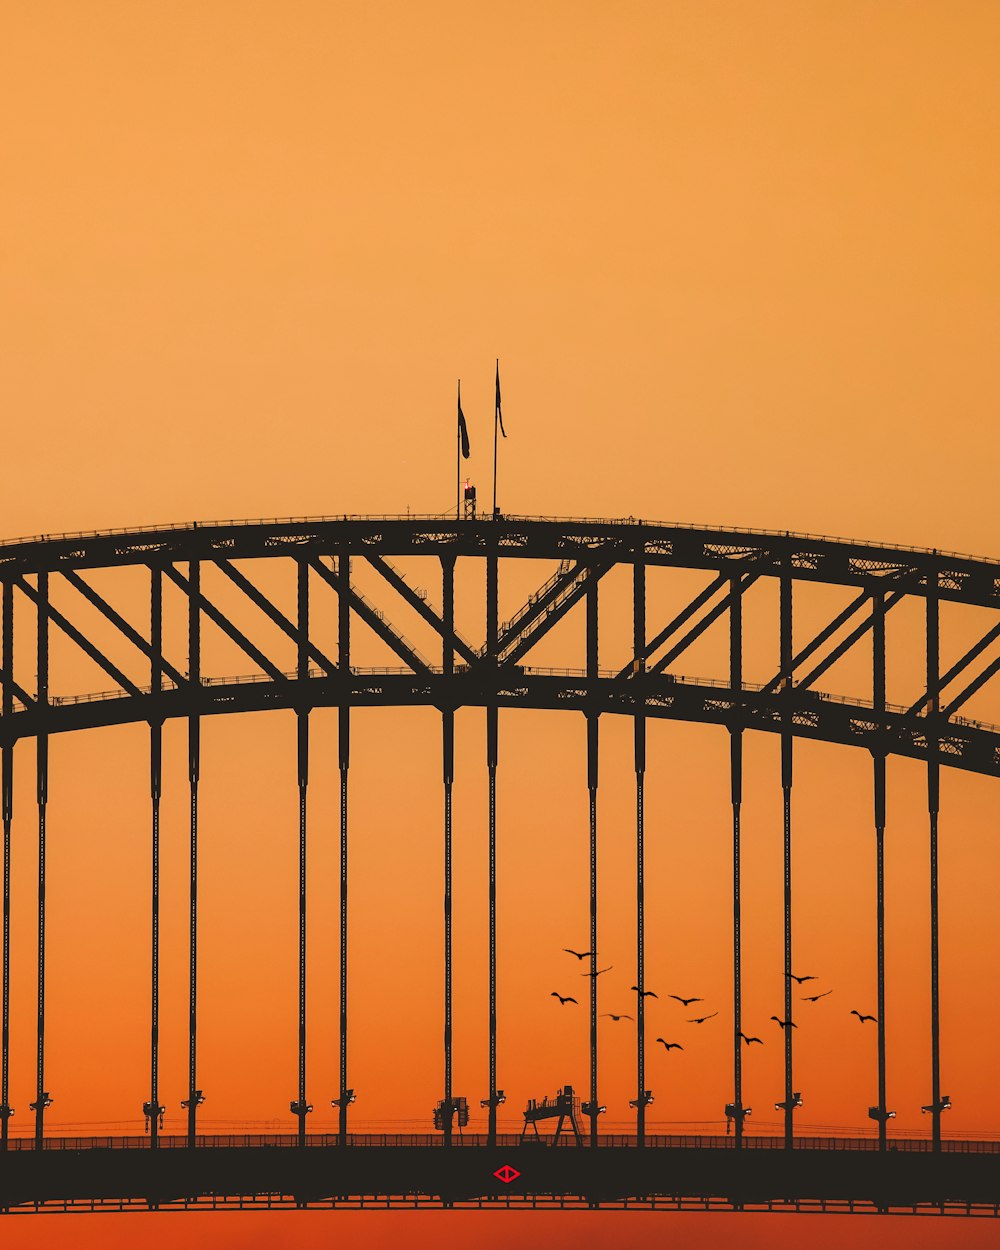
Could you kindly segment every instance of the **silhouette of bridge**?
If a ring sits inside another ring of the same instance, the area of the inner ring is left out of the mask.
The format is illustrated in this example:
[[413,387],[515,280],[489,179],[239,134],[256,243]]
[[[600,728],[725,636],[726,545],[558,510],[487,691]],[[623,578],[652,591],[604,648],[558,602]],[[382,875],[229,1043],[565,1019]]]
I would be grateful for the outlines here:
[[[967,703],[999,671],[1000,618],[948,667],[941,665],[941,605],[949,602],[1000,611],[1000,562],[949,553],[795,534],[620,521],[497,516],[492,518],[350,517],[206,523],[29,538],[0,545],[4,869],[2,1048],[0,1079],[0,1209],[317,1204],[575,1205],[1000,1213],[1000,1142],[944,1140],[940,1038],[938,829],[941,767],[1000,775],[1000,728],[960,715]],[[744,734],[753,729],[780,736],[783,818],[784,1021],[793,1021],[792,762],[796,737],[857,746],[872,756],[876,861],[877,1099],[869,1111],[878,1139],[806,1137],[795,1133],[794,1032],[784,1026],[783,1134],[776,1138],[746,1134],[742,1060],[741,818]],[[126,723],[148,725],[150,748],[150,1066],[144,1137],[62,1138],[46,1134],[46,815],[51,735]],[[198,1005],[200,722],[208,715],[284,708],[296,716],[299,811],[299,968],[298,1081],[290,1134],[211,1137],[199,1132]],[[406,705],[439,709],[442,725],[444,886],[442,1080],[436,1133],[407,1136],[360,1135],[350,1128],[348,885],[350,738],[352,708]],[[548,1145],[499,1132],[496,967],[496,782],[500,757],[499,708],[570,710],[586,718],[589,810],[589,1087],[581,1108],[586,1133]],[[647,722],[651,717],[719,725],[729,733],[732,822],[732,1078],[726,1108],[732,1136],[672,1137],[647,1132],[644,794]],[[886,1090],[884,853],[886,761],[890,755],[919,759],[926,768],[929,851],[929,1140],[889,1138]],[[614,714],[633,721],[635,782],[635,1128],[628,1136],[600,1132],[597,934],[598,787],[601,716]],[[452,825],[456,709],[485,709],[489,855],[489,999],[487,1132],[462,1134],[467,1110],[453,1090]],[[339,709],[340,822],[338,1132],[307,1133],[306,908],[310,712],[319,706]],[[168,719],[186,720],[190,818],[187,1133],[163,1134],[159,1069],[160,818],[163,726]],[[15,754],[26,739],[35,742],[38,829],[37,1040],[32,1137],[10,1133],[10,873]],[[907,599],[922,604],[924,661],[905,706],[886,702],[886,617]],[[762,578],[778,583],[777,666],[765,682],[744,681],[743,597]],[[619,565],[631,569],[633,634],[629,661],[616,669],[599,668],[600,584]],[[202,583],[209,567],[294,644],[298,663],[287,672],[258,645],[242,615],[220,609]],[[531,650],[579,603],[586,619],[586,665],[578,670],[531,666]],[[115,683],[98,694],[51,688],[49,641],[58,630]],[[793,597],[808,582],[847,588],[854,598],[805,642],[793,643]],[[354,580],[360,564],[434,632],[441,654],[427,660]],[[456,629],[455,570],[460,558],[485,565],[485,639],[473,644]],[[699,571],[707,584],[669,619],[647,619],[647,569]],[[557,568],[508,620],[500,621],[498,586],[503,563],[520,559],[557,561]],[[93,588],[91,570],[138,569],[148,581],[149,611],[139,623]],[[698,680],[671,670],[716,621],[728,627],[729,675]],[[820,693],[815,684],[842,656],[863,645],[871,658],[871,699]],[[255,666],[249,675],[221,677],[202,672],[202,623],[216,626]],[[352,623],[361,621],[398,659],[397,667],[365,668],[352,661]],[[433,556],[441,570],[440,611],[390,561]],[[187,643],[183,657],[164,646],[164,584],[186,603]],[[263,562],[292,568],[295,608],[281,607],[253,579]],[[309,610],[316,594],[336,596],[336,629],[324,631]],[[75,624],[66,600],[75,593],[101,621],[97,631]],[[130,644],[142,676],[111,659],[108,637]],[[18,681],[27,655],[38,679],[30,690]]]

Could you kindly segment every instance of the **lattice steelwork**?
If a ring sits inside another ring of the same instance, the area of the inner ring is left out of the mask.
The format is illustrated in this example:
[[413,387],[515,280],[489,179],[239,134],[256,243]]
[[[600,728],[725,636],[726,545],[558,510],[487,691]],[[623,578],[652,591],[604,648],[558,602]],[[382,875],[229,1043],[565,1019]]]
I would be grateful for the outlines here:
[[[198,1139],[198,816],[201,718],[219,713],[286,708],[297,716],[299,810],[299,1082],[291,1108],[299,1147],[307,1144],[306,907],[310,710],[339,708],[340,834],[340,1072],[338,1145],[348,1146],[351,1090],[348,1057],[348,807],[352,707],[422,705],[441,711],[443,752],[444,898],[443,1142],[450,1146],[457,1103],[452,1090],[452,804],[456,708],[485,708],[489,797],[489,1078],[487,1147],[499,1146],[496,973],[498,708],[564,709],[584,715],[587,727],[590,879],[589,1097],[583,1105],[591,1146],[599,1143],[597,915],[599,729],[603,714],[634,719],[637,1015],[635,1146],[647,1146],[644,993],[644,793],[647,721],[650,717],[718,724],[731,738],[733,976],[732,1149],[745,1148],[741,1049],[741,812],[744,732],[755,729],[780,735],[784,865],[784,1149],[796,1146],[792,973],[793,742],[798,737],[855,745],[872,755],[877,877],[878,1070],[878,1149],[886,1149],[884,982],[884,854],[886,757],[903,755],[926,762],[930,864],[930,1111],[932,1152],[940,1152],[942,1111],[938,966],[938,831],[940,766],[1000,775],[1000,728],[961,717],[962,707],[1000,670],[1000,656],[985,658],[1000,635],[1000,619],[942,673],[939,606],[946,601],[1000,611],[1000,563],[965,556],[799,535],[618,522],[497,517],[488,520],[348,517],[184,525],[128,532],[49,536],[0,545],[2,596],[3,1023],[0,1122],[3,1150],[9,1146],[10,860],[15,755],[22,740],[36,742],[38,838],[36,1148],[45,1136],[45,832],[50,736],[93,727],[139,722],[149,725],[152,862],[150,1016],[149,1148],[160,1145],[159,1036],[159,877],[162,726],[170,717],[187,720],[190,799],[188,1147]],[[905,707],[886,703],[886,616],[906,599],[924,604],[926,668]],[[778,582],[778,671],[759,685],[744,682],[744,598],[761,578]],[[620,670],[599,669],[600,582],[621,564],[632,569],[633,655]],[[296,647],[296,668],[285,672],[203,588],[202,572],[212,565]],[[441,638],[441,663],[427,662],[358,588],[352,572],[362,562]],[[67,695],[50,688],[50,641],[56,630],[70,640],[116,684],[97,695]],[[586,619],[586,668],[547,670],[530,664],[532,649],[581,601]],[[855,598],[802,645],[793,645],[795,587],[810,582],[853,588]],[[710,580],[671,620],[649,618],[646,571],[659,567],[703,571]],[[485,639],[474,646],[455,627],[455,572],[458,561],[485,560]],[[91,584],[90,571],[128,567],[149,578],[149,620],[127,620]],[[670,671],[691,646],[720,618],[729,624],[729,679],[699,680]],[[840,699],[816,691],[819,677],[871,635],[872,699]],[[558,568],[505,623],[500,620],[498,589],[505,561],[558,560]],[[255,666],[251,676],[206,679],[202,666],[202,622],[211,621]],[[262,560],[294,565],[297,604],[292,619],[252,580]],[[411,556],[433,557],[440,562],[442,611],[438,613],[390,561]],[[351,625],[362,620],[398,658],[398,668],[371,670],[352,663]],[[163,621],[164,579],[187,603],[187,655],[166,652]],[[127,641],[148,666],[149,684],[133,681],[106,653],[108,631]],[[99,639],[80,627],[60,607],[67,586],[103,618]],[[310,605],[318,594],[337,596],[336,629],[323,631],[311,620]],[[16,661],[30,653],[38,681],[29,691],[15,680]]]

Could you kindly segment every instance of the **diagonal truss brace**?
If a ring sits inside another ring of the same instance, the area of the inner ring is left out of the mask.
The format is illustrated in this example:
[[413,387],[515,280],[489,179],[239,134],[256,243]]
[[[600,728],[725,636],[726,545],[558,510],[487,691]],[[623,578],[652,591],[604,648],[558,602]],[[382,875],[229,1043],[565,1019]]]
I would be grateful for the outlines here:
[[503,650],[517,640],[532,623],[558,602],[560,596],[569,590],[579,575],[580,564],[571,564],[568,560],[561,562],[557,571],[532,594],[510,620],[505,623],[496,642],[495,653],[499,659]]
[[[826,656],[807,676],[796,683],[796,689],[807,689],[858,641],[873,628],[877,609],[873,604],[871,613]],[[906,590],[896,590],[885,599],[881,611],[883,617],[905,597]],[[795,668],[794,659],[787,676],[789,681]],[[778,674],[778,683],[785,679],[786,674]]]
[[997,657],[972,681],[953,699],[942,710],[943,717],[949,717],[970,698],[1000,670],[1000,657]]
[[[955,663],[939,680],[936,689],[926,691],[908,710],[908,715],[920,714],[927,705],[932,703],[934,698],[991,645],[1000,635],[1000,623],[994,626]],[[950,702],[945,710],[945,714],[949,715],[964,703],[986,683],[1000,668],[1000,660],[994,660],[989,666]]]
[[616,678],[623,678],[638,671],[638,662],[648,660],[651,655],[695,614],[731,578],[728,572],[719,575],[677,614],[651,641],[647,642],[640,655],[635,655],[626,666],[616,674]]
[[[649,670],[649,674],[660,674],[701,636],[713,622],[729,608],[732,592],[725,596],[698,622],[662,657]],[[749,572],[741,575],[738,587],[734,591],[741,599],[746,592],[763,574],[758,572]],[[679,615],[686,621],[691,614],[686,610]],[[699,598],[703,602],[707,601],[708,594],[704,590]],[[718,587],[714,584],[706,590],[713,593]],[[692,613],[697,609],[689,605]]]
[[[216,565],[259,609],[293,641],[301,642],[300,630],[286,617],[271,602],[242,572],[237,569],[227,559],[217,559]],[[330,676],[335,676],[339,668],[331,661],[312,642],[306,642],[305,649],[308,657],[315,660]]]
[[[365,555],[368,562],[401,596],[444,639],[448,638],[445,623],[406,582],[396,569],[379,555],[370,553]],[[479,663],[479,656],[457,632],[453,631],[451,636],[455,650],[471,666]]]
[[[813,637],[810,642],[792,658],[788,672],[780,671],[762,687],[761,694],[766,695],[775,693],[782,688],[785,682],[790,680],[798,668],[832,637],[834,633],[862,610],[872,597],[872,591],[866,588],[830,622]],[[871,614],[836,646],[807,676],[796,683],[796,689],[807,689],[873,627],[876,611],[874,605]],[[906,592],[897,589],[884,602],[884,613],[888,611],[902,600]]]
[[[57,609],[49,602],[46,609],[48,618],[55,624],[74,642],[100,667],[129,694],[135,697],[141,696],[143,692],[92,643]],[[33,603],[37,608],[39,604],[39,593],[20,576],[13,582]]]
[[567,568],[562,568],[529,599],[502,634],[497,645],[497,661],[501,664],[514,662],[523,657],[584,595],[590,586],[598,582],[613,566],[613,561],[599,560],[592,563],[576,563]]
[[786,677],[791,676],[798,667],[821,647],[840,628],[866,604],[870,597],[870,591],[865,589],[809,642],[806,646],[793,657],[789,674],[778,672],[763,688],[761,693],[767,695],[778,691]]
[[75,572],[69,568],[62,571],[66,580],[78,590],[91,604],[150,660],[158,662],[162,671],[166,675],[179,687],[183,686],[187,679],[161,656],[155,654],[153,647],[96,591]]
[[308,563],[341,597],[346,593],[348,603],[358,616],[402,659],[416,672],[425,674],[431,671],[427,664],[380,614],[356,591],[350,585],[344,586],[340,576],[323,565],[319,559],[313,558]]
[[10,690],[13,695],[20,701],[25,708],[33,708],[36,704],[36,700],[21,688],[13,679],[12,675],[0,664],[0,686]]
[[290,679],[262,653],[236,626],[232,624],[216,606],[210,602],[200,590],[195,592],[189,579],[168,563],[163,569],[166,574],[190,599],[194,598],[197,606],[211,620],[264,671],[277,682],[285,683]]

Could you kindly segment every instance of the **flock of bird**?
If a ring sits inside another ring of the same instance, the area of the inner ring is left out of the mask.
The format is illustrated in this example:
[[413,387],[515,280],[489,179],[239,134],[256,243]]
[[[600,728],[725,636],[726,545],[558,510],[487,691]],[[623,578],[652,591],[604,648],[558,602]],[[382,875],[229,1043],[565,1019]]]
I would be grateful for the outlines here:
[[[702,997],[685,997],[675,994],[665,996],[678,1002],[687,1010],[692,1004],[704,1002]],[[717,1010],[707,1014],[685,1019],[687,1023],[701,1025],[719,1015]],[[800,996],[802,1001],[815,1003],[833,993],[832,988],[818,993]],[[816,976],[789,973],[785,975],[801,987],[806,982],[818,980]],[[783,1034],[788,1028],[798,1028],[795,1022],[773,1015],[769,1018],[780,1026]],[[634,1021],[634,1017],[629,1014],[606,1012],[601,1015],[615,1022],[623,1020]],[[569,995],[564,996],[553,990],[550,996],[558,999],[561,1007],[569,1003],[578,1004],[578,999]],[[674,1049],[683,1050],[684,1046],[680,1043],[657,1037],[656,1042],[663,1045],[666,1051]],[[868,1022],[877,1022],[877,1017],[852,1009],[850,1014],[856,1016],[861,1024]],[[745,1034],[741,1031],[738,1036],[748,1047],[755,1043],[763,1045],[763,1039]],[[563,948],[565,952],[581,960],[592,957],[593,951],[580,952],[569,948]],[[634,984],[630,989],[643,997],[659,998],[653,990],[641,990]],[[613,964],[594,972],[580,974],[586,977],[595,977],[613,969]]]

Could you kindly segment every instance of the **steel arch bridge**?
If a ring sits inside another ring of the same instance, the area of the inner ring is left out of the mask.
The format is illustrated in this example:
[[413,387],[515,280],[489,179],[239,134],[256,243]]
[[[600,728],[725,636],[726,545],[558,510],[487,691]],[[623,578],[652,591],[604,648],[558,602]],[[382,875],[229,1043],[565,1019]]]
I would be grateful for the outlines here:
[[[446,1205],[504,1203],[769,1206],[1000,1212],[999,1144],[943,1141],[938,961],[938,821],[941,766],[994,776],[1000,773],[1000,728],[960,715],[1000,668],[1000,563],[962,555],[796,534],[615,521],[497,516],[493,518],[347,517],[183,524],[138,530],[40,536],[0,545],[2,814],[4,833],[2,1068],[0,1075],[0,1207],[251,1202],[359,1202],[372,1194]],[[879,1140],[818,1142],[795,1135],[794,1036],[784,1026],[784,1137],[764,1140],[746,1135],[742,1080],[741,816],[744,733],[752,729],[780,736],[783,802],[785,1021],[792,1021],[792,762],[795,737],[858,746],[871,755],[877,868],[878,1104],[870,1109]],[[45,1130],[46,813],[51,735],[126,723],[148,725],[150,748],[150,1067],[146,1138],[115,1141],[53,1139]],[[274,1138],[213,1139],[198,1132],[198,804],[202,717],[284,708],[296,717],[299,808],[299,1058],[293,1134]],[[444,964],[443,1077],[434,1136],[378,1140],[352,1133],[348,1029],[348,807],[352,708],[403,705],[434,707],[441,714],[444,805]],[[590,1084],[581,1109],[587,1132],[574,1140],[600,1150],[539,1151],[499,1134],[496,974],[496,796],[499,708],[565,709],[584,715],[587,732],[590,874]],[[732,818],[732,1138],[661,1138],[646,1130],[644,843],[646,727],[650,717],[719,725],[729,734]],[[930,1141],[888,1141],[885,1079],[884,851],[886,758],[894,754],[926,765],[929,844]],[[598,1132],[597,803],[601,715],[629,716],[635,728],[636,978],[635,1133],[620,1139]],[[456,1137],[466,1111],[452,1089],[452,796],[457,708],[485,709],[489,792],[489,1078],[487,1134]],[[305,968],[310,711],[318,707],[338,708],[340,795],[339,1131],[330,1137],[308,1134]],[[187,722],[190,808],[188,1133],[180,1138],[162,1135],[159,1072],[159,888],[162,725],[175,717]],[[24,740],[35,742],[38,838],[37,1054],[33,1138],[10,1135],[10,872],[15,756]],[[907,599],[922,606],[922,660],[907,705],[886,702],[887,615]],[[744,602],[761,578],[778,585],[777,667],[764,683],[744,681]],[[601,579],[622,565],[632,572],[632,643],[627,663],[609,671],[598,666]],[[240,614],[220,608],[202,582],[209,567],[296,649],[291,672],[268,655]],[[579,603],[586,621],[586,666],[559,670],[532,665],[532,650]],[[53,688],[49,651],[57,633],[102,670],[115,687],[93,695]],[[456,627],[455,565],[470,559],[484,562],[486,637],[473,644]],[[808,582],[847,588],[852,600],[806,640],[792,638],[795,590]],[[941,663],[941,606],[949,602],[993,610],[997,620],[960,656]],[[428,661],[356,583],[361,565],[440,641],[440,655]],[[647,571],[656,567],[696,572],[706,584],[668,619],[647,612]],[[728,676],[721,680],[677,675],[673,668],[716,621],[728,632]],[[844,654],[863,646],[872,666],[870,700],[822,694],[815,684]],[[500,620],[500,575],[507,562],[526,559],[559,563],[509,619]],[[131,569],[145,580],[149,611],[130,619],[93,586],[92,572]],[[208,622],[245,655],[251,674],[221,678],[204,673],[202,640]],[[352,660],[352,626],[360,621],[396,656],[396,668],[364,668]],[[440,611],[391,561],[431,556],[440,566]],[[185,605],[186,646],[165,646],[164,586]],[[259,571],[287,567],[296,587],[292,607],[260,589]],[[322,629],[311,611],[318,595],[334,596],[336,628]],[[101,625],[96,631],[73,622],[74,599]],[[131,667],[112,659],[109,637],[132,650]]]

